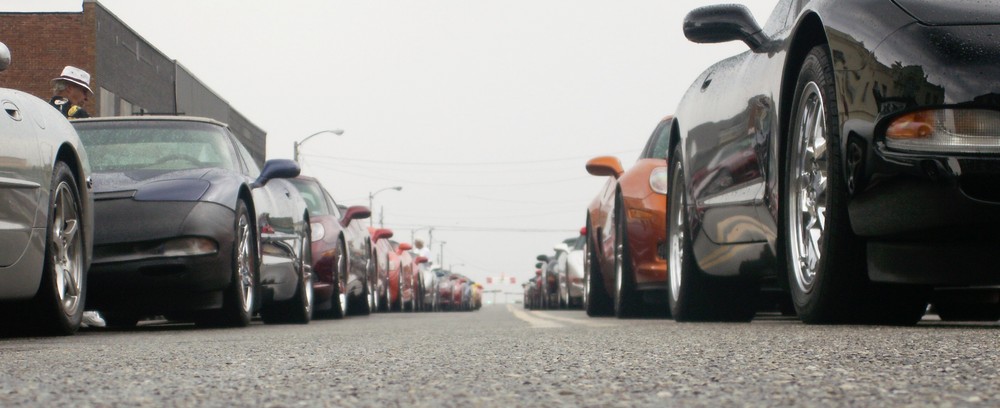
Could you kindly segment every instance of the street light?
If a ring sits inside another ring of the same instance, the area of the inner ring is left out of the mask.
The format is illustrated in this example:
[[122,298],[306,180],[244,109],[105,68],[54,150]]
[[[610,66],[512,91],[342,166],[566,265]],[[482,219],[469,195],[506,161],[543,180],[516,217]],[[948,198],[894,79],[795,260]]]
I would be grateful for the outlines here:
[[[369,197],[369,210],[374,212],[373,205],[373,200],[374,196],[383,191],[390,190],[401,191],[402,186],[392,186],[394,187],[389,187],[378,190],[374,192],[370,192]],[[369,217],[370,226],[373,226],[373,217]],[[382,223],[380,222],[380,227],[383,227]]]
[[341,129],[335,129],[333,130],[323,130],[310,135],[300,141],[294,142],[294,150],[293,157],[295,162],[298,163],[299,161],[299,146],[305,142],[309,139],[320,134],[327,133],[332,133],[338,136],[342,135],[345,131]]

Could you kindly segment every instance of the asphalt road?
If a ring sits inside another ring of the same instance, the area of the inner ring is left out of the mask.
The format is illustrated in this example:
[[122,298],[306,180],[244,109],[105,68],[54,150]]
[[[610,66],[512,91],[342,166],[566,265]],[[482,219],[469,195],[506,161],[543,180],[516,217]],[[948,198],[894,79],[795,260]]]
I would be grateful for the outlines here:
[[147,324],[131,330],[85,329],[73,337],[50,338],[0,337],[0,406],[436,406],[905,406],[1000,406],[1000,325],[948,324],[928,318],[915,327],[807,326],[790,319],[764,315],[747,324],[679,324],[669,320],[590,319],[581,311],[526,311],[519,306],[496,305],[474,312],[423,314],[391,314],[318,321],[308,325],[266,325],[256,322],[244,329],[206,329],[176,324]]

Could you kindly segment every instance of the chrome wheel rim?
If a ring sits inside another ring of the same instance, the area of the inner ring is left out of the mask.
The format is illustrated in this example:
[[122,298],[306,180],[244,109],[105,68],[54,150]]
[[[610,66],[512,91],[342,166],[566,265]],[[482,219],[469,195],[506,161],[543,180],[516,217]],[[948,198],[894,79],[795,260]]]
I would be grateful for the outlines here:
[[81,227],[77,205],[74,194],[67,182],[61,182],[55,190],[54,205],[51,210],[53,214],[51,237],[53,248],[51,261],[54,266],[56,285],[55,285],[63,312],[69,316],[74,316],[81,305],[83,264],[82,257],[82,236],[79,231]]
[[789,245],[791,264],[798,288],[804,293],[808,293],[813,289],[822,255],[822,247],[824,239],[826,207],[828,187],[828,165],[827,132],[822,94],[816,82],[810,82],[804,88],[797,111],[798,122],[794,132],[794,145],[791,158],[789,175],[790,179],[788,221]]
[[682,282],[682,277],[681,270],[684,259],[684,244],[686,241],[684,217],[685,211],[683,201],[684,199],[682,191],[683,183],[681,175],[681,164],[678,162],[675,169],[673,179],[674,186],[671,190],[669,214],[670,235],[668,240],[669,244],[668,266],[669,282],[671,297],[675,302],[679,299],[680,290]]
[[241,214],[238,222],[237,233],[237,261],[238,275],[237,284],[242,297],[242,309],[245,314],[251,311],[254,299],[254,283],[252,266],[251,241],[251,236],[249,220],[246,214]]

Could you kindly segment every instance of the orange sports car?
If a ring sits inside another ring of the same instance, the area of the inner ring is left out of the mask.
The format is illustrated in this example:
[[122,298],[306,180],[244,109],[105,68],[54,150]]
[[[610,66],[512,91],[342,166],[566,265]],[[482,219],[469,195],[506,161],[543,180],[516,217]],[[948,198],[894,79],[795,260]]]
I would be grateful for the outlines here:
[[[668,282],[666,254],[667,161],[666,156],[673,119],[669,116],[661,121],[650,137],[637,162],[627,171],[623,170],[619,159],[609,156],[596,157],[587,162],[586,169],[591,175],[607,177],[607,183],[591,203],[587,210],[584,270],[586,310],[589,316],[609,315],[613,314],[619,317],[633,316],[669,310],[664,301]],[[656,296],[663,291],[664,296]]]

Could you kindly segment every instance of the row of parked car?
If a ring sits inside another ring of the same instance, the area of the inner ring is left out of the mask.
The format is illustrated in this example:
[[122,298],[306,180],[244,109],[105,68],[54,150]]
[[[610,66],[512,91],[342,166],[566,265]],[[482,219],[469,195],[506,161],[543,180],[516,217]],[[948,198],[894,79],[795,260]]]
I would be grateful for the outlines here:
[[[827,0],[806,2],[779,0],[763,29],[743,5],[708,6],[691,11],[684,20],[683,32],[693,42],[743,41],[749,50],[710,66],[693,83],[674,112],[659,123],[637,162],[626,171],[615,157],[597,157],[586,163],[588,173],[609,179],[587,210],[584,244],[585,310],[591,316],[668,314],[678,321],[747,321],[762,307],[774,308],[808,323],[915,324],[930,309],[944,320],[1000,321],[1000,275],[992,251],[999,243],[994,234],[1000,215],[1000,155],[1000,42],[981,40],[1000,32],[1000,10],[994,2],[953,4],[912,1]],[[540,295],[525,301],[529,307],[553,305],[554,281],[540,267]]]
[[[410,244],[391,241],[392,231],[364,226],[369,208],[339,206],[315,178],[301,176],[298,164],[286,159],[267,160],[261,168],[226,125],[212,119],[181,116],[108,117],[69,121],[43,100],[19,91],[0,88],[4,114],[0,116],[0,142],[5,146],[0,158],[0,307],[15,319],[11,327],[37,333],[70,335],[80,327],[83,310],[98,310],[108,326],[129,327],[150,316],[214,326],[246,326],[257,314],[266,323],[307,323],[316,315],[336,318],[387,310],[475,309],[481,304],[481,286],[464,276],[429,268],[427,257],[414,255]],[[0,45],[0,70],[10,64],[9,50]]]
[[563,240],[554,246],[552,254],[542,254],[537,256],[535,275],[523,284],[524,294],[523,306],[527,309],[579,309],[583,307],[585,294],[584,275],[584,246],[586,230],[581,228],[581,234],[577,236]]

